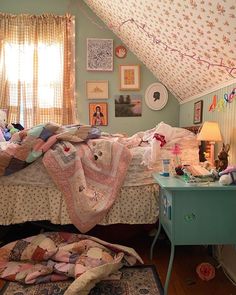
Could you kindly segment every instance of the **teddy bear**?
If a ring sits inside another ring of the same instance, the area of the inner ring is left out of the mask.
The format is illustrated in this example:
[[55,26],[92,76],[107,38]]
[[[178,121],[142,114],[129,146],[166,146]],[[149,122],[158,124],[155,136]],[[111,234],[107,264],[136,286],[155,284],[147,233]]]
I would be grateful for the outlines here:
[[219,153],[218,154],[218,159],[215,160],[215,163],[216,169],[219,173],[220,172],[224,170],[228,167],[228,158],[229,154],[228,153],[230,149],[230,145],[229,144],[225,144],[223,143],[222,147]]

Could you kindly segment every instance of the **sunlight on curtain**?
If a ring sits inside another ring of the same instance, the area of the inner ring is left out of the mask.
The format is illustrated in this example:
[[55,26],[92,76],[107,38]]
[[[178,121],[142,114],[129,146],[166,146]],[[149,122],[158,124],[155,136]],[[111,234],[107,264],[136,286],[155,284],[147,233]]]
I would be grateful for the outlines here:
[[44,123],[50,121],[60,124],[73,124],[76,120],[74,81],[74,18],[68,15],[63,17],[50,15],[33,16],[27,15],[22,15],[18,16],[12,15],[0,14],[0,28],[1,32],[0,57],[0,108],[4,108],[8,109],[8,122],[20,122],[27,128],[37,124]]

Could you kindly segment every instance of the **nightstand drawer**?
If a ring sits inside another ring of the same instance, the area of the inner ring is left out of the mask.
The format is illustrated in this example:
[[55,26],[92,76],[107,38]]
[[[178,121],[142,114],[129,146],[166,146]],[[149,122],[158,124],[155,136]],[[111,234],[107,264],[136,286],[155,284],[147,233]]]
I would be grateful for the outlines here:
[[160,219],[161,223],[165,229],[165,230],[169,237],[171,236],[172,232],[172,194],[164,189],[161,189],[160,192],[160,205],[161,203],[160,210]]
[[209,244],[234,243],[236,242],[235,227],[235,220],[236,196],[235,192],[228,192],[227,195],[220,191],[209,192],[209,190],[199,192],[198,190],[193,191],[183,191],[180,193],[175,195],[176,200],[174,208],[174,216],[176,217],[171,219],[174,224],[174,233],[172,233],[172,237],[176,245],[191,244]]

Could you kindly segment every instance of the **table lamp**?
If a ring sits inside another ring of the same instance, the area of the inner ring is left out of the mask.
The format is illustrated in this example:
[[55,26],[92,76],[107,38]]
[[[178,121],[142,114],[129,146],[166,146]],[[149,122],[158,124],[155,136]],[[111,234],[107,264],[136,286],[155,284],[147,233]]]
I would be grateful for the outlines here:
[[220,141],[222,141],[222,138],[218,123],[213,121],[205,121],[202,126],[199,133],[197,135],[197,140],[202,141],[209,141],[210,145],[210,158],[211,164],[214,164],[214,146],[215,142]]

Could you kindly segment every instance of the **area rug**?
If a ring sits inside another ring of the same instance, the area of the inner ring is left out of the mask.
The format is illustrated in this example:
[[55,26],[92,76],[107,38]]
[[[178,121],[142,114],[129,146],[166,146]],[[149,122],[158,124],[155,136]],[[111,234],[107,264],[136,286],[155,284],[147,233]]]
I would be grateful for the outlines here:
[[[89,295],[144,295],[163,295],[163,289],[155,267],[154,265],[145,265],[147,266],[139,265],[141,266],[124,267],[120,270],[122,274],[120,279],[105,280],[99,283],[90,291]],[[28,286],[22,285],[18,283],[12,282],[6,282],[0,281],[0,295],[11,295],[63,295],[65,291],[68,287],[72,281],[58,282],[34,285]]]

